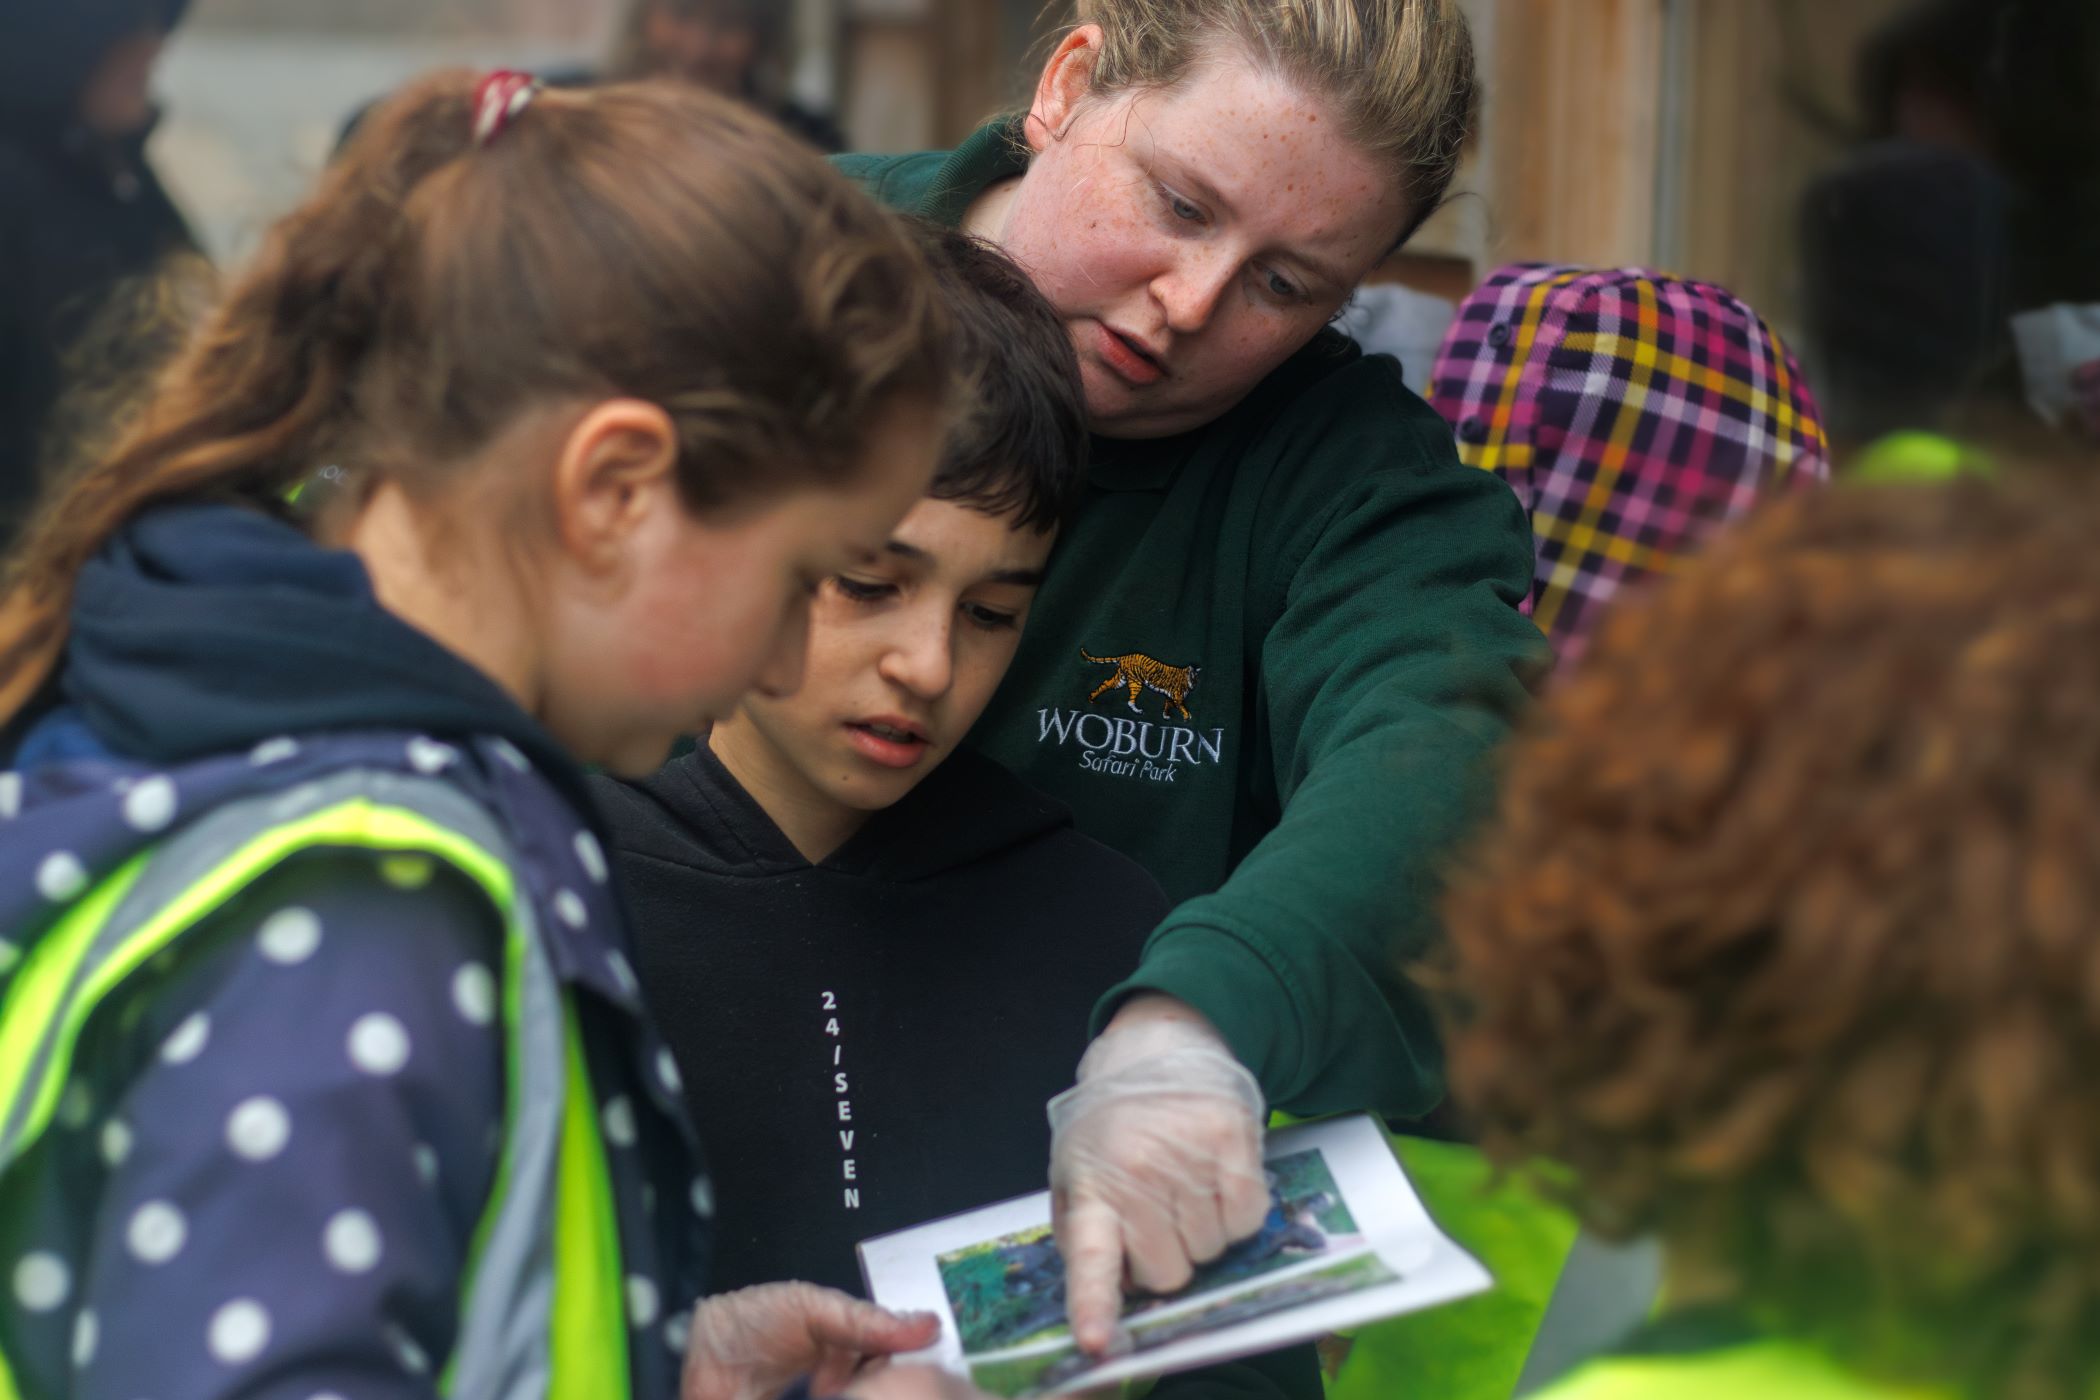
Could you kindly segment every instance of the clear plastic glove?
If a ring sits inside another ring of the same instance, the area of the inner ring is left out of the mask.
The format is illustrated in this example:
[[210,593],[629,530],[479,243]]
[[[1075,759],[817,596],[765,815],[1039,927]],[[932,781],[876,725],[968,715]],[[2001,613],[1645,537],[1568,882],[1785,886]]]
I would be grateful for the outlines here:
[[1269,1193],[1261,1155],[1266,1106],[1259,1085],[1202,1015],[1172,998],[1152,995],[1128,1002],[1081,1059],[1077,1085],[1049,1102],[1053,1139],[1050,1177],[1057,1242],[1066,1263],[1068,1312],[1076,1342],[1089,1354],[1104,1354],[1117,1339],[1124,1277],[1148,1292],[1167,1292],[1187,1284],[1193,1269],[1259,1228],[1268,1211]]
[[[694,1309],[681,1382],[681,1400],[770,1400],[800,1376],[811,1375],[813,1395],[833,1395],[848,1384],[865,1365],[891,1355],[931,1346],[939,1334],[939,1319],[928,1313],[897,1314],[843,1293],[808,1283],[781,1283],[756,1286],[702,1300]],[[896,1396],[944,1396],[944,1391],[895,1391]]]
[[853,1384],[844,1392],[845,1400],[995,1400],[990,1396],[959,1377],[932,1367],[909,1366],[905,1367],[886,1367]]

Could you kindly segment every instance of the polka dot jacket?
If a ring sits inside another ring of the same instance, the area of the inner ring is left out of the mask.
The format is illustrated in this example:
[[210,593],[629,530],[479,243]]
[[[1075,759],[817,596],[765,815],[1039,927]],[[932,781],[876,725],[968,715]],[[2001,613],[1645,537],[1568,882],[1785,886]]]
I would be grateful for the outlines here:
[[[133,978],[89,1020],[52,1128],[0,1181],[0,1339],[24,1396],[98,1400],[355,1400],[432,1395],[455,1340],[462,1271],[496,1171],[505,1085],[500,998],[501,919],[484,894],[451,866],[428,857],[328,847],[279,862]],[[645,1022],[599,840],[513,746],[496,739],[459,747],[424,737],[375,735],[273,742],[167,773],[93,759],[0,776],[0,975],[9,975],[53,916],[117,865],[202,811],[360,767],[441,776],[493,812],[520,852],[557,975],[574,991],[611,1170],[626,1283],[630,1365],[636,1397],[675,1397],[690,1305],[698,1296],[711,1194],[680,1106],[675,1066]]]

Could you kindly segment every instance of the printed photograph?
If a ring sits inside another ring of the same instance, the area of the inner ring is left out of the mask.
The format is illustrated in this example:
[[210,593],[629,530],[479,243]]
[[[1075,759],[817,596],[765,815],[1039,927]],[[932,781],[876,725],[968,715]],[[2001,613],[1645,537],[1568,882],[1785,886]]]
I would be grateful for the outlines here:
[[971,1367],[971,1382],[991,1394],[1014,1397],[1032,1396],[1073,1383],[1099,1366],[1192,1337],[1208,1334],[1276,1312],[1396,1281],[1397,1277],[1375,1254],[1367,1251],[1327,1267],[1228,1293],[1204,1305],[1130,1324],[1126,1349],[1101,1360],[1083,1355],[1071,1343],[986,1359]]
[[[1049,1226],[1041,1226],[939,1255],[937,1264],[965,1354],[975,1354],[1053,1340],[1066,1334],[1064,1270]],[[1135,1294],[1125,1302],[1124,1317],[1133,1318],[1174,1302],[1225,1289],[1323,1255],[1348,1253],[1365,1242],[1321,1152],[1316,1149],[1273,1159],[1267,1164],[1271,1197],[1269,1213],[1257,1233],[1198,1270],[1189,1285],[1169,1295]]]

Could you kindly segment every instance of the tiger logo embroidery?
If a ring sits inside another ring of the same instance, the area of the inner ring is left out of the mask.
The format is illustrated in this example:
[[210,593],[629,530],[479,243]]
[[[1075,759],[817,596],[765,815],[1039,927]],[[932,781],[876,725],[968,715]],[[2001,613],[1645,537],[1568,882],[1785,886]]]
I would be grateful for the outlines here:
[[1114,666],[1116,671],[1088,696],[1090,704],[1119,686],[1127,690],[1126,704],[1135,713],[1142,714],[1137,703],[1143,691],[1149,689],[1163,695],[1162,720],[1169,718],[1169,710],[1178,710],[1183,721],[1193,719],[1185,703],[1186,695],[1195,688],[1201,666],[1173,666],[1141,653],[1104,657],[1092,655],[1082,647],[1079,653],[1085,663]]

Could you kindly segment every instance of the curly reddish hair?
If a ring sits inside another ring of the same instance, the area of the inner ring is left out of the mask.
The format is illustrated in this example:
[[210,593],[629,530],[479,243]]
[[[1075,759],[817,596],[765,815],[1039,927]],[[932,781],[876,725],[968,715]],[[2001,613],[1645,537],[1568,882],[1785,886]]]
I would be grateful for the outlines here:
[[1866,1373],[2004,1398],[2089,1395],[2100,1372],[2100,512],[2088,481],[2047,493],[2007,484],[1843,489],[1783,503],[1677,577],[1608,619],[1585,665],[1562,678],[1509,750],[1497,817],[1463,863],[1449,894],[1452,1086],[1497,1162],[1532,1166],[1604,1233],[1660,1232],[1675,1258],[1721,1272],[1740,1307],[1773,1332],[1818,1343]]

